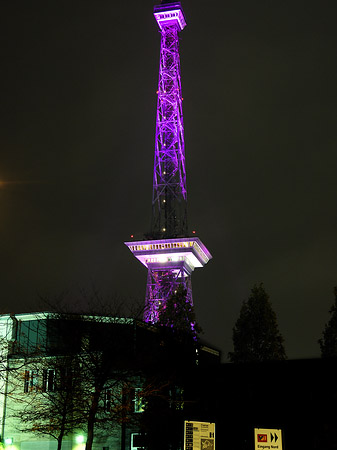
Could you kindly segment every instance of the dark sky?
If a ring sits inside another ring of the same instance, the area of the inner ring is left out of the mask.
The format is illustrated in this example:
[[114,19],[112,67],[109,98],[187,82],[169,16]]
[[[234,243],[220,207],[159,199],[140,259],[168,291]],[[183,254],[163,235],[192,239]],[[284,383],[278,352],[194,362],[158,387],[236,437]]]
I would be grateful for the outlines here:
[[[197,317],[204,331],[204,338],[223,351],[224,359],[231,348],[232,329],[242,305],[254,283],[263,282],[271,298],[289,358],[319,357],[319,339],[333,301],[333,286],[337,285],[337,87],[337,29],[336,25],[337,5],[335,1],[220,1],[182,0],[188,25],[181,35],[181,57],[189,204],[189,224],[208,247],[214,257],[204,269],[197,269],[193,275],[193,292]],[[133,233],[139,237],[149,229],[155,120],[160,38],[152,12],[154,1],[68,1],[13,1],[0,3],[1,60],[0,175],[0,278],[1,312],[29,311],[36,308],[38,294],[54,297],[65,290],[77,293],[79,289],[89,290],[93,285],[105,295],[144,298],[147,272],[122,243]]]

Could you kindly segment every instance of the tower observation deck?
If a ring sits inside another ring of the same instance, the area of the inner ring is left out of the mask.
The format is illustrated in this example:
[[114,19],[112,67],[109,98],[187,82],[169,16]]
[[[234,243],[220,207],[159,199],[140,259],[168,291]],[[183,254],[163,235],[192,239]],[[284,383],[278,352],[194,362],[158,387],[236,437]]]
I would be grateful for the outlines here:
[[161,37],[159,75],[155,141],[155,148],[153,178],[152,213],[151,230],[148,236],[149,240],[124,242],[137,259],[147,267],[148,271],[145,306],[144,321],[155,323],[158,319],[158,310],[176,290],[179,285],[183,285],[187,293],[186,301],[193,303],[191,277],[194,268],[203,266],[211,259],[211,255],[198,237],[189,237],[187,222],[187,199],[184,134],[180,70],[179,35],[186,25],[185,16],[180,2],[168,2],[164,0],[160,5],[154,7],[154,15],[158,25]]

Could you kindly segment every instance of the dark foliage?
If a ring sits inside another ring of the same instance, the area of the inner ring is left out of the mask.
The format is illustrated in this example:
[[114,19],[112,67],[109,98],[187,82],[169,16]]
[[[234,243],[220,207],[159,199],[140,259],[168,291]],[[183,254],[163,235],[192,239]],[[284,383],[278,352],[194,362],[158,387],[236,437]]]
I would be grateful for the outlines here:
[[196,341],[198,334],[202,331],[196,320],[193,304],[187,299],[187,290],[181,285],[179,285],[173,294],[159,310],[159,316],[158,325],[164,327],[170,328],[175,336],[182,340],[187,337],[191,337]]
[[231,362],[246,362],[276,360],[283,360],[286,358],[285,351],[283,344],[283,339],[278,329],[276,315],[272,308],[269,298],[262,283],[253,287],[249,299],[243,303],[238,319],[233,330],[233,339],[234,351],[229,353],[229,358]]
[[326,325],[324,329],[322,338],[318,341],[321,349],[321,357],[337,357],[337,286],[334,289],[334,294],[335,298],[334,303],[331,308],[329,312],[330,314],[330,318]]

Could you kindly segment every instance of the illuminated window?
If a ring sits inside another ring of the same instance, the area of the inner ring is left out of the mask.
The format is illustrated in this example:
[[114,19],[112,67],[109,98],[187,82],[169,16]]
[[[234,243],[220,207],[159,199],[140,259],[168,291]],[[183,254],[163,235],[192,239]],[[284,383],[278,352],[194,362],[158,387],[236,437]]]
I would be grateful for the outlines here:
[[[72,385],[73,374],[71,368],[69,367],[64,367],[60,368],[58,376],[59,376],[59,383],[57,387],[58,390],[62,391],[66,389],[70,389]],[[54,383],[55,385],[55,380]]]
[[139,433],[131,433],[131,450],[140,450],[144,448],[145,447],[144,436]]
[[184,408],[184,389],[178,386],[176,386],[169,390],[170,404],[170,408],[172,408],[178,410],[183,410]]
[[143,399],[141,395],[141,388],[137,388],[135,389],[134,402],[134,412],[136,413],[140,413],[144,412],[145,406],[144,400]]
[[39,349],[42,343],[45,342],[46,336],[46,322],[43,320],[30,320],[26,321],[18,321],[16,324],[16,336],[17,340],[16,345],[18,346],[18,350],[27,353],[34,352]]
[[26,370],[24,376],[24,392],[27,393],[34,391],[36,391],[38,388],[38,372],[33,370]]
[[103,394],[104,410],[106,412],[110,412],[112,408],[112,390],[110,389],[106,389]]
[[45,392],[54,392],[55,390],[55,370],[53,369],[44,369],[43,372],[42,387],[42,391]]

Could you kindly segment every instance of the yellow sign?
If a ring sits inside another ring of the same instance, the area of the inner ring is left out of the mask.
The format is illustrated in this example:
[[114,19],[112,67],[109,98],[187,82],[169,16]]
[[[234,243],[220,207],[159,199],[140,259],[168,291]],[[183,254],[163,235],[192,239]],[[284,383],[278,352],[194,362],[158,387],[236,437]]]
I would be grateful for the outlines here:
[[269,429],[255,428],[254,431],[255,450],[283,450],[282,443],[282,429]]
[[184,421],[185,428],[184,439],[184,450],[215,450],[215,423],[204,422],[190,421]]

